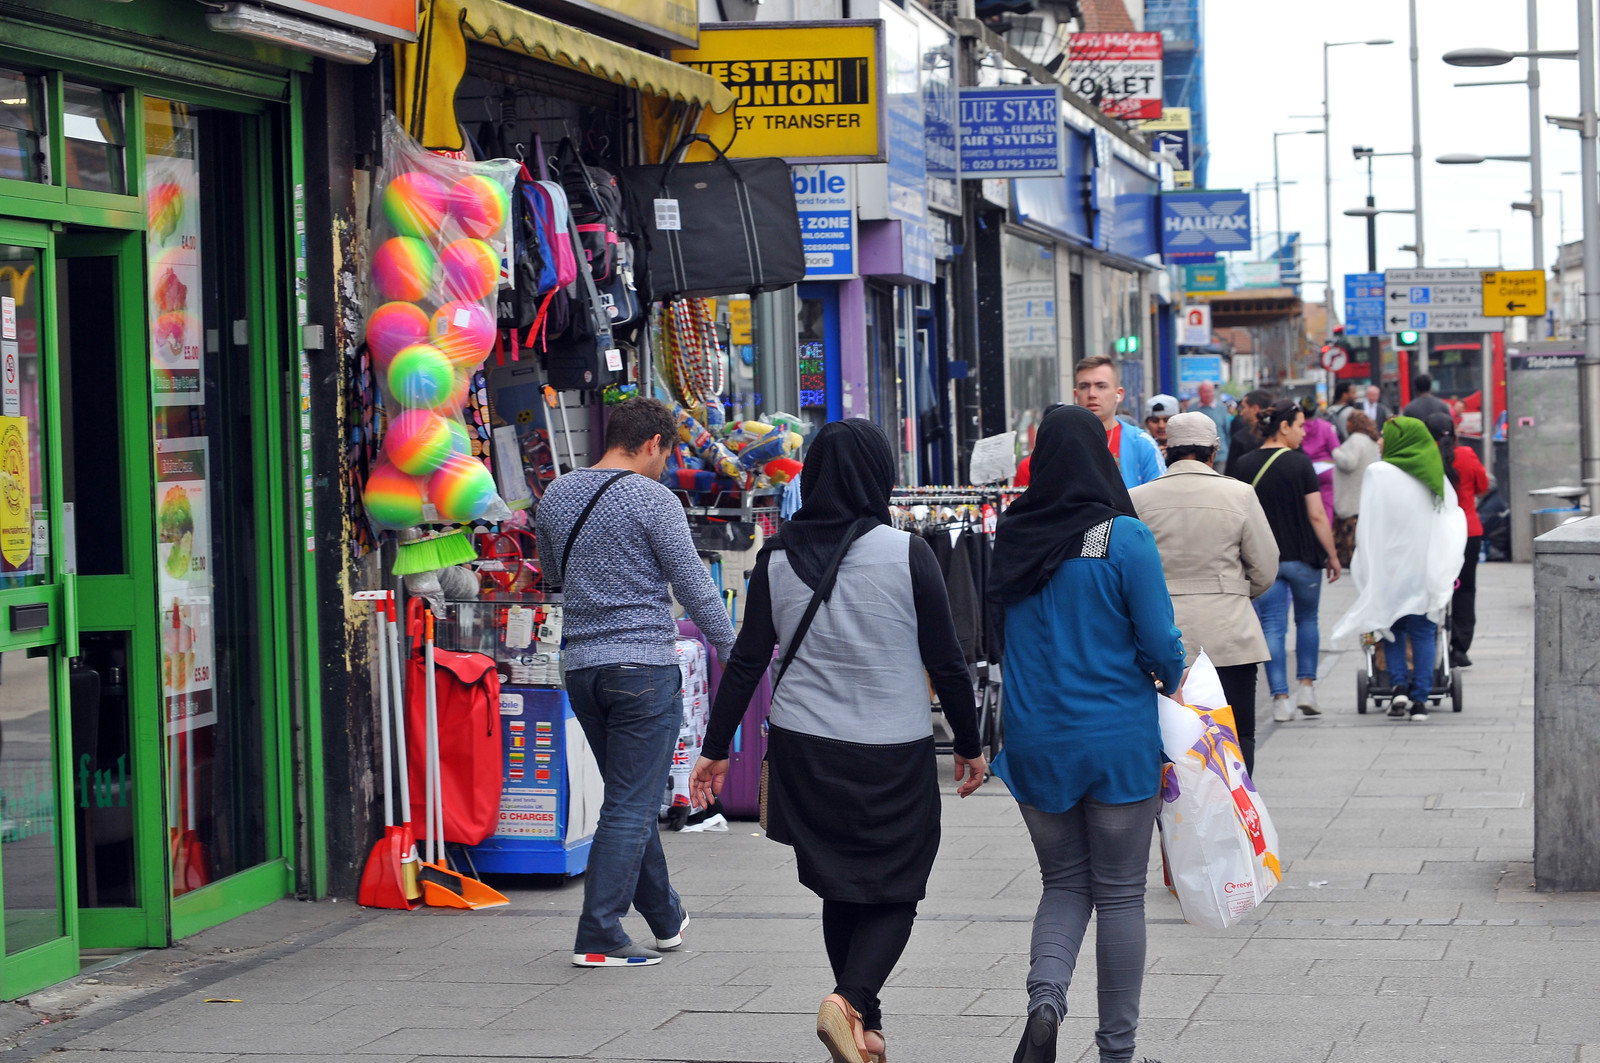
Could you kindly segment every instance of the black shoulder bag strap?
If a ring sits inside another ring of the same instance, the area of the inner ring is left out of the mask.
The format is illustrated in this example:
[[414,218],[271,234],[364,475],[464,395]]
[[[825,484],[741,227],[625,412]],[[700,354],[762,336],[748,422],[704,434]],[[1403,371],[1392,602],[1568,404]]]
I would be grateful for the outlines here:
[[561,572],[564,585],[567,574],[567,564],[574,545],[580,532],[603,495],[615,484],[626,477],[635,474],[630,470],[624,470],[605,481],[588,502],[571,529],[563,550],[561,562]]

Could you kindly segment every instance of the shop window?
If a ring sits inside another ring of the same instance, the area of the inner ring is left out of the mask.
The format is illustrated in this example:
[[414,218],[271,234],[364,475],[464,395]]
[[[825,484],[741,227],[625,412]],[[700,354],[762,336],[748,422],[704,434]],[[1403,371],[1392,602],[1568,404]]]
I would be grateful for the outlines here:
[[123,97],[121,93],[69,81],[64,84],[64,106],[62,125],[65,147],[66,184],[70,187],[125,195],[128,190],[124,165],[125,138],[123,112]]
[[261,694],[259,584],[254,455],[257,413],[251,378],[252,361],[263,356],[251,344],[250,291],[261,279],[247,250],[246,119],[227,113],[146,97],[147,254],[155,459],[156,564],[167,769],[173,894],[185,893],[266,860],[266,730]]
[[1057,314],[1056,261],[1053,247],[1009,232],[1004,237],[1005,337],[1007,412],[1009,428],[1018,432],[1019,454],[1031,453],[1034,432],[1045,408],[1061,400],[1060,389]]
[[[14,326],[0,335],[0,359],[16,381],[0,387],[0,475],[3,479],[0,511],[30,510],[34,522],[48,519],[43,441],[46,437],[42,406],[39,313],[39,251],[29,248],[0,244],[0,316],[14,318]],[[0,528],[0,590],[46,583],[48,560],[30,535],[7,534]]]
[[0,721],[4,721],[4,742],[0,746],[0,842],[6,846],[0,865],[0,894],[4,899],[4,954],[9,956],[61,936],[63,929],[59,874],[58,825],[53,717],[54,658],[51,654],[19,649],[0,652]]
[[39,77],[12,70],[0,69],[0,178],[46,183],[50,180],[45,137],[46,132],[43,83]]

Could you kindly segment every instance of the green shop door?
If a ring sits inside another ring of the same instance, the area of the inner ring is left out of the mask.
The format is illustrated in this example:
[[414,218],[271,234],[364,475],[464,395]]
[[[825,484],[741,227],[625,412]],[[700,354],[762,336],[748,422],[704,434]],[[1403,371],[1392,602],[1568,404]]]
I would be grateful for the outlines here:
[[11,997],[78,971],[77,915],[72,877],[74,832],[71,810],[69,658],[77,652],[70,577],[62,565],[59,392],[53,283],[53,236],[46,226],[0,220],[0,917],[0,997]]

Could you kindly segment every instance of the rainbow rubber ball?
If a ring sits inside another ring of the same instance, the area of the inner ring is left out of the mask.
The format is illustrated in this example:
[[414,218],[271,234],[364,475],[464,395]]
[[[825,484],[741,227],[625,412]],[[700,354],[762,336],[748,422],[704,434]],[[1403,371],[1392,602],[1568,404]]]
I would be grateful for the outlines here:
[[429,174],[418,171],[399,174],[388,183],[382,194],[382,205],[386,216],[397,235],[422,238],[436,238],[448,206],[448,195],[444,186]]
[[456,373],[445,355],[430,344],[414,344],[398,352],[391,361],[386,373],[386,381],[390,392],[401,405],[413,409],[432,409],[451,394],[455,384]]
[[429,408],[450,418],[461,418],[468,401],[471,389],[470,374],[461,370],[455,370],[450,388],[447,394]]
[[468,237],[479,239],[487,239],[499,233],[503,227],[510,208],[510,198],[505,188],[491,178],[481,175],[471,175],[458,181],[447,191],[447,210]]
[[383,450],[394,466],[404,473],[415,476],[430,474],[442,466],[455,452],[456,442],[446,418],[430,410],[414,409],[402,412],[390,422],[384,437]]
[[499,278],[499,258],[492,248],[483,240],[467,238],[454,241],[444,247],[439,256],[444,291],[449,298],[476,301],[486,299],[497,290]]
[[454,523],[462,523],[474,520],[483,515],[492,503],[496,494],[493,478],[480,460],[454,454],[427,480],[428,495],[442,520]]
[[472,452],[472,441],[466,428],[460,421],[447,417],[442,417],[446,424],[449,432],[451,449],[454,454],[471,457]]
[[373,523],[381,527],[393,529],[409,528],[421,524],[423,517],[422,481],[403,472],[390,463],[382,462],[372,470],[362,495],[363,507]]
[[415,237],[397,236],[386,240],[373,255],[372,274],[375,285],[384,299],[411,302],[422,300],[432,288],[438,265],[438,259],[426,241]]
[[428,316],[419,306],[405,302],[389,302],[380,306],[369,316],[366,326],[366,339],[377,369],[385,371],[395,355],[407,347],[429,341],[431,328]]
[[454,300],[444,304],[434,313],[431,323],[431,342],[459,368],[474,368],[485,359],[494,342],[497,325],[495,317],[477,301]]

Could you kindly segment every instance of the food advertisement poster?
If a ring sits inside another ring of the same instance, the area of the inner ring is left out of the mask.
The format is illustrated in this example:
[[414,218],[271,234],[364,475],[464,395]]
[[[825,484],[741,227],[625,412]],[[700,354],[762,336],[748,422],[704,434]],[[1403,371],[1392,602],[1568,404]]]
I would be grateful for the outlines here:
[[13,416],[0,416],[0,558],[4,559],[4,572],[29,571],[33,548],[33,531],[28,418]]
[[156,441],[156,471],[158,588],[161,605],[162,675],[168,735],[215,723],[213,609],[209,549],[211,541],[209,525],[208,440],[204,438],[177,438]]
[[195,132],[192,121],[178,117],[165,127],[167,135],[151,139],[145,174],[148,219],[147,248],[150,299],[149,312],[154,400],[155,406],[198,405],[204,401],[200,237],[199,174],[195,156]]

